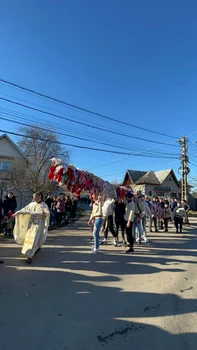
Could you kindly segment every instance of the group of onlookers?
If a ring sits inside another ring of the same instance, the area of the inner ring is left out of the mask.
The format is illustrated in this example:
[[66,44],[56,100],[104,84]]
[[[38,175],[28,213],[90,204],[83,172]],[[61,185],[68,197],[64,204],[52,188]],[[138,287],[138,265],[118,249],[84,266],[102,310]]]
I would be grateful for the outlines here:
[[12,192],[11,192],[6,195],[3,201],[0,197],[0,229],[3,229],[5,237],[6,236],[12,236],[13,232],[14,224],[14,215],[17,207],[17,203],[16,198]]
[[[95,194],[92,197],[92,213],[90,217],[89,224],[93,233],[94,245],[93,254],[97,253],[99,248],[99,244],[107,244],[108,235],[108,231],[110,231],[114,240],[114,246],[117,247],[118,243],[119,228],[121,228],[122,242],[124,245],[130,247],[124,253],[129,253],[133,251],[133,246],[135,241],[141,244],[142,240],[148,243],[147,234],[147,222],[149,225],[149,232],[152,232],[153,223],[155,231],[164,230],[164,232],[168,232],[169,221],[173,221],[177,232],[182,232],[183,219],[185,218],[185,222],[188,223],[188,216],[187,214],[190,208],[188,203],[184,200],[180,203],[175,199],[170,202],[167,198],[163,199],[159,199],[158,197],[153,197],[152,200],[143,195],[135,195],[131,192],[127,192],[124,199],[119,198],[115,199],[107,199]],[[104,239],[100,242],[99,235],[103,233]]]
[[[66,223],[70,220],[75,220],[76,216],[77,204],[77,198],[72,198],[68,195],[63,194],[58,197],[56,196],[51,196],[51,193],[47,193],[45,200],[46,205],[47,204],[50,211],[50,225],[59,226]],[[5,236],[11,237],[13,234],[13,230],[15,221],[14,216],[17,206],[16,198],[12,192],[5,196],[4,200],[0,199],[0,229],[3,230]]]
[[77,204],[77,198],[75,198],[75,197],[71,199],[69,195],[62,194],[59,196],[51,196],[51,192],[48,192],[46,197],[45,202],[48,206],[50,213],[50,225],[53,226],[61,226],[61,225],[66,223],[70,220],[75,220],[76,218]]

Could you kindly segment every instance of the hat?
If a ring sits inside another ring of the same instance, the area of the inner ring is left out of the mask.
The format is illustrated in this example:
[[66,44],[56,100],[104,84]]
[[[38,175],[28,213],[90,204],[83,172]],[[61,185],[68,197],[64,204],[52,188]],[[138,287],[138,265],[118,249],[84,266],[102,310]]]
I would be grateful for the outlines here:
[[133,198],[134,197],[133,193],[129,192],[126,192],[125,197],[129,198]]

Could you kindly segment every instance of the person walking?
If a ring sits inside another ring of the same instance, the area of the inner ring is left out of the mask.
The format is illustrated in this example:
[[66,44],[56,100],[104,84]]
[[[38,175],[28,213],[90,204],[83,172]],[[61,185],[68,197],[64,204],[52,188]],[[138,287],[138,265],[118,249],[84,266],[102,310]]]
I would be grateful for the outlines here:
[[188,211],[189,213],[190,207],[190,206],[186,200],[182,200],[182,206],[185,210],[187,218],[185,219],[185,223],[188,224],[189,224]]
[[102,199],[101,195],[93,194],[92,198],[93,202],[92,211],[90,218],[88,222],[88,225],[91,225],[93,221],[94,223],[93,235],[94,237],[94,248],[92,252],[92,254],[96,254],[99,250],[99,235],[100,229],[102,225],[103,221],[102,210]]
[[126,244],[125,235],[125,224],[124,220],[125,210],[125,205],[120,197],[119,196],[115,202],[115,215],[116,233],[117,240],[118,242],[118,237],[119,227],[121,228],[122,238],[123,244]]
[[180,229],[180,233],[182,233],[183,219],[184,217],[186,221],[187,219],[187,215],[185,209],[181,206],[181,202],[177,202],[177,206],[174,210],[173,213],[174,217],[174,221],[176,230],[176,233],[178,233]]
[[168,232],[168,226],[169,220],[172,220],[173,218],[172,212],[170,207],[169,204],[165,203],[164,206],[164,225],[165,229],[164,232]]
[[151,214],[150,225],[150,232],[154,232],[152,230],[152,224],[154,223],[155,232],[158,232],[158,220],[157,213],[158,209],[157,198],[155,197],[153,197],[152,202],[151,208],[151,212],[152,216]]
[[134,251],[134,246],[133,227],[134,215],[135,209],[135,205],[133,201],[134,196],[131,192],[127,192],[125,196],[125,199],[127,203],[124,217],[126,230],[127,240],[127,241],[129,245],[129,250],[128,248],[125,252],[126,254],[130,253]]
[[65,209],[66,213],[66,220],[69,221],[71,215],[71,211],[72,201],[69,195],[67,195],[65,202],[65,207],[66,205]]
[[144,240],[144,242],[148,242],[147,236],[147,232],[146,227],[147,219],[147,217],[150,223],[151,214],[151,210],[149,205],[146,200],[144,195],[142,195],[142,201],[143,211],[145,214],[142,218],[142,225]]
[[64,213],[65,213],[65,202],[62,197],[59,197],[57,201],[56,210],[57,208],[57,225],[60,227]]
[[21,253],[27,257],[27,264],[31,264],[34,256],[37,251],[39,251],[46,240],[48,230],[50,215],[48,207],[46,203],[44,202],[42,192],[38,192],[33,195],[33,202],[17,212],[15,214],[16,223],[14,229],[14,238],[17,244],[22,245],[22,249]]
[[50,214],[50,226],[52,223],[52,210],[53,200],[53,196],[52,198],[50,191],[49,193],[48,191],[47,196],[45,200],[45,202],[48,206]]
[[[141,243],[143,233],[142,222],[142,218],[144,218],[146,214],[145,211],[145,207],[143,202],[142,197],[141,195],[138,195],[134,202],[135,206],[134,218],[133,225],[134,241],[135,239],[137,243],[138,241],[140,245]],[[136,239],[136,230],[138,230],[138,236]]]
[[77,204],[78,203],[77,198],[74,197],[72,200],[71,205],[71,219],[73,222],[76,218]]
[[117,236],[116,232],[114,228],[113,216],[114,208],[114,200],[112,199],[107,199],[104,203],[102,210],[104,219],[104,224],[103,222],[104,230],[104,240],[99,244],[107,244],[108,232],[109,231],[110,231],[114,239],[114,246],[117,247]]

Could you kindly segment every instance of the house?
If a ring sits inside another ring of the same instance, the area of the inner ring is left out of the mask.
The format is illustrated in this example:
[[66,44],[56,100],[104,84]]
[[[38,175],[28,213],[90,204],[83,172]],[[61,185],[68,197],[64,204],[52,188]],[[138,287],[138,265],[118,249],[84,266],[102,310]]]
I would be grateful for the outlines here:
[[4,134],[0,136],[0,197],[4,197],[9,191],[13,192],[17,199],[18,207],[18,209],[29,201],[32,196],[31,194],[27,194],[27,190],[26,193],[22,193],[22,191],[17,191],[17,189],[12,186],[11,179],[11,169],[12,165],[16,162],[27,161],[23,153],[22,152],[14,142],[5,134]]
[[144,194],[151,197],[153,196],[173,198],[181,199],[181,185],[179,181],[178,181],[174,172],[171,168],[170,170],[155,171],[149,171],[127,170],[124,179],[122,186],[123,186],[127,189],[132,189],[135,193]]

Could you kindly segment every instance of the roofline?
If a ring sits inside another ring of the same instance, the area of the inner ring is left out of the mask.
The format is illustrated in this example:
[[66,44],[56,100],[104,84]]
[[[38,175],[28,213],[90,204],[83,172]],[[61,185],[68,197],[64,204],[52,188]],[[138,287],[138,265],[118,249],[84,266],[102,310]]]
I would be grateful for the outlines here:
[[27,162],[28,162],[28,160],[21,150],[20,149],[14,142],[15,141],[11,141],[13,140],[6,134],[2,134],[1,136],[0,134],[0,139],[6,138],[18,151]]
[[[155,175],[157,177],[156,173],[158,172],[162,172],[163,170],[156,171],[152,170],[147,171],[139,170],[131,170],[127,169],[125,175],[123,182],[124,183],[126,175],[127,173],[131,180],[132,180],[130,175],[129,172],[130,171],[136,171],[148,173],[152,171]],[[167,175],[166,176],[163,181],[167,178],[167,176],[172,173],[179,188],[180,186],[179,181],[176,176],[173,169],[165,169],[167,170],[163,169],[166,171],[169,171],[169,174]]]

